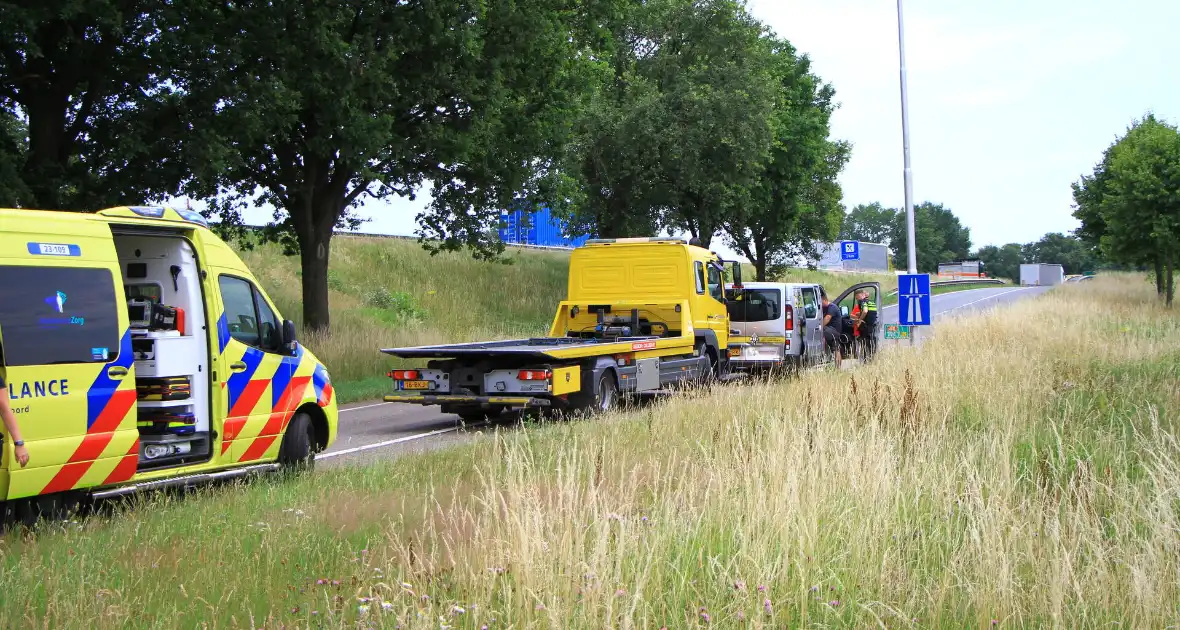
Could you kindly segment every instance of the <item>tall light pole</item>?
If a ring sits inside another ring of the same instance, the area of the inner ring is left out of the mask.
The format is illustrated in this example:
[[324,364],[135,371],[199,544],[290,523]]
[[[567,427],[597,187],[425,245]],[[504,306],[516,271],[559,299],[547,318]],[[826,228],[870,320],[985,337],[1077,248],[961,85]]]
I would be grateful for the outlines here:
[[902,4],[902,0],[897,0],[900,70],[902,126],[904,163],[904,186],[907,234],[908,274],[917,274],[915,223],[912,195],[912,174],[910,158],[909,126],[908,121],[908,98],[907,89]]

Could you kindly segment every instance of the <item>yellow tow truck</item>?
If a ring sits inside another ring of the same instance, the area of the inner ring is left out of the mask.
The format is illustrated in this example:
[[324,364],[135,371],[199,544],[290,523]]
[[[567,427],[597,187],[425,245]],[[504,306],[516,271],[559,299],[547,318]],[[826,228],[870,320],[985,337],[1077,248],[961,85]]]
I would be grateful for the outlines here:
[[725,375],[731,324],[726,305],[726,264],[733,284],[741,287],[741,263],[723,260],[717,254],[684,239],[670,238],[593,239],[571,253],[567,299],[559,303],[548,336],[538,338],[384,349],[384,353],[400,358],[428,360],[422,368],[397,368],[388,373],[394,387],[386,402],[441,406],[442,410],[474,421],[506,411],[533,408],[600,411],[610,410],[621,396],[655,392],[675,384],[710,381]]

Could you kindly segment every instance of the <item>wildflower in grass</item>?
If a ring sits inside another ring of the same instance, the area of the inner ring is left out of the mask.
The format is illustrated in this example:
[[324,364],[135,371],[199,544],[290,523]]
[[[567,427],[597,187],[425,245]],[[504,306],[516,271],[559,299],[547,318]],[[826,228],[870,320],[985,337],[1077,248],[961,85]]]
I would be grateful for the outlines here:
[[535,608],[535,610],[539,611],[546,610],[546,606],[542,603],[538,603]]
[[817,585],[810,587],[810,591],[813,592],[813,593],[818,591],[818,585]]
[[991,621],[991,625],[994,626],[998,625],[999,621],[995,619],[992,619]]
[[370,608],[369,606],[365,605],[361,605],[359,606],[358,607],[358,612],[360,615],[364,615],[368,613]]
[[382,602],[381,607],[384,611],[389,612],[393,610],[394,606],[391,602]]
[[711,618],[708,612],[701,612],[700,616],[703,622],[707,624],[711,623]]
[[760,593],[765,593],[767,589],[768,588],[764,585],[759,585],[756,590]]
[[326,585],[328,582],[328,580],[320,578],[322,579],[316,579],[316,584],[319,585]]
[[467,611],[463,607],[456,605],[452,607],[451,613],[455,615],[462,615]]
[[838,600],[833,600],[829,602],[829,606],[834,607],[839,607],[842,603]]
[[616,597],[622,596],[626,594],[626,589],[620,588],[618,589],[617,589],[615,593]]
[[745,616],[744,612],[740,611],[739,610],[736,614],[736,618],[739,622],[745,620]]
[[773,615],[773,607],[770,599],[764,599],[763,607],[765,614],[769,615]]
[[734,584],[735,591],[736,590],[745,592],[746,588],[746,584],[742,580],[737,580]]

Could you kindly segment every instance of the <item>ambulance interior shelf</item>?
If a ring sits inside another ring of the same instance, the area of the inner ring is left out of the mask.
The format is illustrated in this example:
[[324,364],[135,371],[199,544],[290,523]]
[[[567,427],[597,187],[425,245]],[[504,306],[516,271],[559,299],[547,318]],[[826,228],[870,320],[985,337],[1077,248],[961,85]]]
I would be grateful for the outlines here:
[[202,332],[206,329],[199,269],[192,246],[185,239],[146,235],[120,234],[115,239],[123,274],[135,367],[140,445],[138,469],[143,470],[162,468],[208,460],[212,453],[209,411],[208,340]]

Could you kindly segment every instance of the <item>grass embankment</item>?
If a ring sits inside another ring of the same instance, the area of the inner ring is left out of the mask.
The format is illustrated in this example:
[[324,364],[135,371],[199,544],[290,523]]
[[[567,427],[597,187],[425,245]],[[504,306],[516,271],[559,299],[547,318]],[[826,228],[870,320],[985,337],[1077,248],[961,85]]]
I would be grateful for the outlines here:
[[[1159,307],[1147,283],[1114,277],[1057,289],[1043,297],[944,327],[918,350],[889,352],[855,373],[814,373],[791,382],[724,388],[603,419],[485,435],[460,448],[363,468],[323,471],[302,479],[207,493],[179,502],[156,500],[138,507],[133,518],[95,519],[29,540],[5,538],[0,583],[0,627],[330,627],[435,628],[947,627],[1162,627],[1176,623],[1180,565],[1180,445],[1180,317]],[[1084,311],[1087,315],[1062,328],[1055,313]]]
[[[349,237],[334,239],[329,277],[332,331],[329,335],[304,335],[303,340],[330,369],[342,402],[375,399],[386,393],[389,381],[383,375],[397,361],[379,352],[380,348],[439,343],[449,343],[545,335],[550,327],[557,303],[567,296],[568,253],[510,249],[506,255],[511,264],[475,261],[468,253],[442,254],[431,258],[415,241]],[[285,316],[301,324],[301,285],[297,257],[284,257],[276,246],[264,246],[240,254]],[[836,294],[852,283],[862,281],[860,274],[839,274],[791,270],[790,277],[819,282]]]

